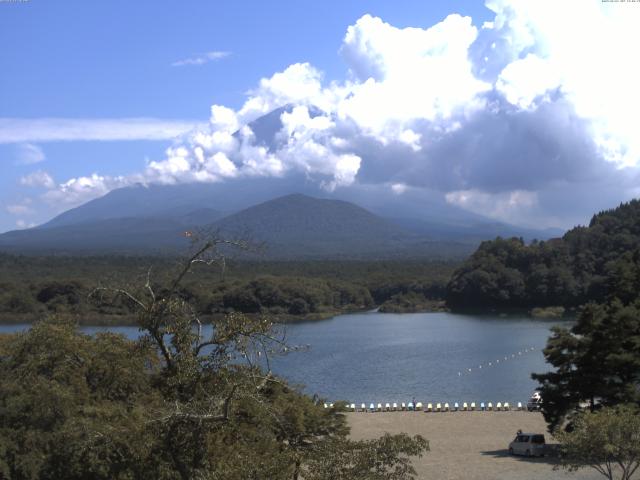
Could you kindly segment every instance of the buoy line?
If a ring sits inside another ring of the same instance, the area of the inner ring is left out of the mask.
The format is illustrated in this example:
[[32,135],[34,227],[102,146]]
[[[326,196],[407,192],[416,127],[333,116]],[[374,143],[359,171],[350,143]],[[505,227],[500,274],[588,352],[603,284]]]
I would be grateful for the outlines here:
[[522,356],[532,352],[536,351],[536,347],[528,347],[520,351],[505,355],[500,357],[495,360],[489,361],[482,363],[476,367],[471,367],[458,371],[458,375],[459,377],[473,373],[474,369],[479,370],[490,368],[509,361],[510,360],[522,357]]

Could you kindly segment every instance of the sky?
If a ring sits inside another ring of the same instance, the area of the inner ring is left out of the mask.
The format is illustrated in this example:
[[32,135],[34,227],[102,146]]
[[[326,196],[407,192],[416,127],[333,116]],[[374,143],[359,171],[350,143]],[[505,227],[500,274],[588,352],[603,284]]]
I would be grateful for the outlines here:
[[[636,60],[640,36],[640,2],[590,0],[382,1],[157,1],[0,0],[0,232],[35,226],[68,209],[131,184],[212,183],[235,182],[240,190],[247,179],[304,178],[330,197],[408,198],[427,209],[434,198],[474,213],[522,226],[566,228],[589,220],[591,214],[640,195],[640,136],[636,133],[640,99],[640,66]],[[260,145],[250,127],[255,120],[287,104],[275,142],[267,148]]]

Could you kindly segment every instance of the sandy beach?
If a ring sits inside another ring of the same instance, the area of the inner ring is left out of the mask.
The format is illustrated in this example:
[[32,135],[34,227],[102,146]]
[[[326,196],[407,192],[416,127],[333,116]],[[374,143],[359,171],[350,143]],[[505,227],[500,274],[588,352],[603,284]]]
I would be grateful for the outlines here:
[[598,479],[602,476],[590,468],[576,473],[568,473],[563,470],[553,470],[555,459],[547,457],[532,459],[508,455],[507,448],[519,428],[526,432],[544,433],[548,444],[553,442],[546,430],[546,425],[541,414],[518,411],[504,412],[459,412],[437,413],[409,412],[348,413],[348,420],[352,429],[351,436],[355,439],[373,438],[386,432],[395,433],[421,434],[430,441],[430,452],[421,458],[413,460],[420,479],[455,480],[545,480]]

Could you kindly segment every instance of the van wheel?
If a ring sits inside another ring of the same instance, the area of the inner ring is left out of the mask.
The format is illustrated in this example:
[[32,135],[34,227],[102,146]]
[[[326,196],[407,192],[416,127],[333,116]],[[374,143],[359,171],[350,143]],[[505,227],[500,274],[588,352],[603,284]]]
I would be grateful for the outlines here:
[[514,448],[509,448],[508,453],[509,455],[513,455],[514,454],[513,449]]

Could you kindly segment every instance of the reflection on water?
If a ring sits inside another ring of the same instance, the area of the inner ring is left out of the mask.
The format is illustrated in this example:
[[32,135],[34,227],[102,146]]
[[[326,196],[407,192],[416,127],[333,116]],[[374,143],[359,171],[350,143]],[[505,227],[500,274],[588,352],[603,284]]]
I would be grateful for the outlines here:
[[[324,321],[288,325],[285,332],[289,343],[303,345],[310,344],[311,348],[304,352],[294,352],[272,359],[273,370],[296,384],[304,384],[306,392],[333,400],[344,399],[354,402],[394,402],[410,401],[413,397],[424,402],[502,401],[525,402],[537,384],[530,379],[530,373],[549,370],[541,352],[550,333],[548,328],[557,323],[521,317],[502,318],[497,316],[461,315],[446,313],[404,314],[383,314],[372,312],[340,316]],[[135,339],[140,334],[136,327],[111,327],[107,328]],[[0,326],[0,333],[27,328],[23,325]],[[84,332],[93,333],[107,329],[103,327],[83,327]]]

